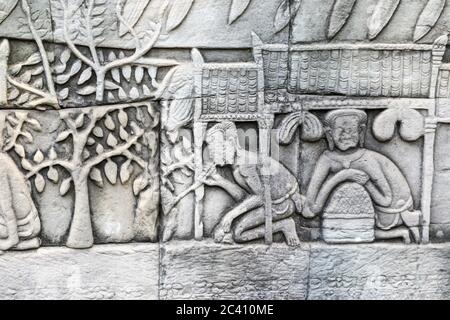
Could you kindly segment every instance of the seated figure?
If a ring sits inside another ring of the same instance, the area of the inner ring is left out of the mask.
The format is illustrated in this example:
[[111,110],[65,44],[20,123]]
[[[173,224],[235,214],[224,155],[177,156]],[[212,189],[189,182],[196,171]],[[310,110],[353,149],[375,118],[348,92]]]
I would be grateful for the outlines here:
[[299,191],[299,187],[296,177],[280,163],[269,157],[262,156],[253,152],[247,151],[240,147],[236,127],[232,122],[223,122],[212,127],[207,133],[207,141],[214,167],[229,165],[232,170],[234,181],[228,180],[215,171],[203,179],[206,185],[222,188],[235,200],[236,206],[226,213],[216,227],[214,233],[214,239],[218,242],[246,242],[264,238],[265,232],[265,210],[264,185],[258,164],[258,156],[260,161],[268,161],[273,175],[270,184],[270,192],[272,200],[273,233],[282,232],[288,244],[294,246],[300,243],[292,216],[296,212],[301,212],[301,197]]
[[377,152],[364,148],[365,135],[367,122],[367,116],[365,112],[353,109],[333,110],[326,114],[324,122],[325,131],[328,142],[329,149],[322,154],[317,162],[307,193],[305,206],[302,214],[306,217],[313,217],[321,213],[331,193],[336,187],[345,182],[351,182],[358,183],[366,189],[374,203],[376,225],[375,234],[375,239],[384,239],[401,238],[407,243],[411,242],[410,231],[417,243],[420,239],[419,226],[422,213],[413,209],[413,200],[411,190],[405,177],[397,166],[387,157]]
[[0,202],[0,250],[5,251],[10,249],[17,250],[23,250],[36,248],[40,246],[40,240],[38,236],[41,226],[37,210],[32,199],[30,191],[25,179],[22,173],[7,153],[0,152],[0,183],[1,187]]

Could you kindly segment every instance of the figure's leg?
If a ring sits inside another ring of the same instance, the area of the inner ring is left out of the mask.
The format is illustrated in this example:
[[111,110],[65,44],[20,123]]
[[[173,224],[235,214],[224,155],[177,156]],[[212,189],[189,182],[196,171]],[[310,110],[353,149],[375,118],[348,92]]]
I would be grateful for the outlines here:
[[[247,214],[239,221],[234,229],[234,238],[236,242],[246,242],[258,239],[264,238],[265,234],[265,211],[263,207]],[[272,228],[274,233],[282,232],[288,245],[295,246],[301,244],[297,234],[294,221],[290,216],[293,214],[291,209],[287,213],[278,217],[273,217],[278,220],[273,222]]]
[[26,240],[21,241],[11,250],[19,250],[17,251],[25,250],[36,249],[40,247],[41,242],[39,238],[36,237],[28,240]]
[[401,213],[401,217],[405,225],[408,227],[412,234],[416,243],[420,243],[420,230],[419,230],[421,218],[421,211],[406,211]]
[[231,227],[234,220],[240,216],[244,214],[260,208],[265,204],[261,196],[251,196],[239,204],[234,208],[228,212],[224,215],[219,223],[215,228],[214,233],[214,238],[217,242],[221,242],[226,235],[231,232]]
[[409,230],[405,227],[399,227],[389,230],[387,230],[375,229],[375,238],[381,240],[385,240],[398,238],[402,238],[405,243],[407,244],[411,243],[411,239],[410,237]]

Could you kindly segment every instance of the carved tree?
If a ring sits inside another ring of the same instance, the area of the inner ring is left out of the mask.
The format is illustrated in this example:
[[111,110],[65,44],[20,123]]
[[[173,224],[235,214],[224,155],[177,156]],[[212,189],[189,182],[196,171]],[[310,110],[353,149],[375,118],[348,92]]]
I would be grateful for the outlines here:
[[[75,56],[83,63],[89,66],[84,77],[88,78],[89,71],[95,73],[96,77],[96,87],[90,87],[84,88],[84,94],[92,93],[96,92],[96,100],[100,102],[104,101],[105,84],[105,78],[108,73],[119,68],[135,64],[155,65],[160,66],[162,60],[154,59],[144,59],[144,61],[140,61],[153,47],[159,38],[161,33],[161,19],[164,13],[166,6],[163,7],[160,13],[160,21],[149,24],[153,30],[146,31],[150,38],[140,39],[136,32],[123,16],[124,0],[117,1],[116,14],[120,22],[127,27],[127,29],[134,38],[135,45],[135,49],[133,54],[129,56],[124,56],[112,61],[105,63],[101,61],[99,52],[97,48],[104,40],[103,35],[105,28],[103,15],[106,9],[106,0],[87,0],[71,2],[72,1],[59,0],[57,9],[63,13],[63,30],[64,38],[68,46]],[[90,54],[90,58],[79,49],[75,43],[75,39],[79,40],[88,47]],[[82,22],[79,28],[74,28],[71,23],[74,19],[78,19]],[[168,63],[163,63],[164,66]]]
[[[133,182],[133,191],[136,196],[148,186],[152,178],[149,173],[146,161],[139,156],[143,146],[152,151],[156,146],[156,134],[151,132],[145,132],[143,128],[146,117],[150,117],[153,123],[157,123],[157,117],[153,108],[131,106],[127,107],[115,106],[100,108],[94,108],[87,111],[74,112],[70,111],[61,111],[60,116],[65,128],[57,137],[55,143],[73,147],[69,158],[65,158],[58,153],[56,146],[51,147],[46,154],[38,149],[30,161],[26,157],[22,147],[16,143],[13,146],[18,154],[22,157],[21,165],[27,172],[27,179],[34,178],[34,186],[38,192],[43,192],[46,184],[44,173],[52,183],[60,183],[60,195],[65,196],[73,185],[75,196],[74,212],[67,242],[67,246],[74,248],[87,248],[93,245],[93,237],[88,187],[89,178],[99,186],[103,186],[102,167],[107,180],[112,184],[116,184],[119,176],[122,183],[126,183],[130,179],[133,169],[133,162],[144,170]],[[130,121],[126,110],[136,108],[137,121],[142,122],[140,127],[135,121]],[[38,127],[34,120],[18,118],[19,122],[15,127],[20,128],[22,122],[27,122]],[[64,169],[69,173],[69,177],[62,180],[57,167]],[[120,168],[114,159],[119,156],[127,158]],[[31,136],[19,130],[16,135]],[[143,109],[147,110],[146,116]],[[43,172],[46,168],[47,172]]]
[[[51,25],[49,16],[47,11],[33,11],[30,6],[27,0],[22,0],[21,5],[22,9],[25,14],[25,19],[19,19],[22,24],[21,28],[25,28],[24,32],[30,32],[39,50],[30,56],[24,61],[8,67],[8,61],[10,49],[8,40],[3,40],[0,46],[0,104],[15,103],[26,106],[33,107],[48,107],[59,108],[54,82],[52,76],[52,70],[50,66],[50,62],[53,58],[47,53],[42,40],[51,30]],[[10,8],[16,7],[10,4]]]

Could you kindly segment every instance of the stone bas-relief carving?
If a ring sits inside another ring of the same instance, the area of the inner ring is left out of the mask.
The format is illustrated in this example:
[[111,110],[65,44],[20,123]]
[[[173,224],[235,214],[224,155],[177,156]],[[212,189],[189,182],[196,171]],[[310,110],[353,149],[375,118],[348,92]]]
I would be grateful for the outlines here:
[[[409,233],[410,231],[415,241],[420,241],[419,225],[421,213],[413,210],[413,200],[409,185],[404,176],[395,164],[391,160],[379,153],[364,148],[367,115],[361,110],[342,109],[329,112],[325,117],[325,131],[329,146],[329,150],[324,152],[320,157],[316,165],[307,193],[307,204],[303,212],[305,216],[311,217],[321,212],[327,204],[324,220],[325,240],[328,236],[338,242],[340,238],[332,235],[333,230],[346,228],[356,231],[367,228],[376,229],[372,238],[367,234],[366,240],[398,238],[402,237],[407,244],[411,242]],[[373,204],[364,209],[366,192],[369,194]],[[352,237],[344,238],[340,241],[352,241]],[[364,189],[351,185],[356,184],[364,187]],[[362,239],[356,234],[353,239]],[[333,192],[340,185],[340,189]]]
[[[326,296],[331,270],[308,271],[315,261],[340,258],[327,252],[347,243],[364,253],[394,247],[407,255],[414,250],[413,245],[450,241],[450,220],[447,210],[448,192],[447,135],[449,119],[448,1],[436,0],[401,1],[397,0],[263,0],[75,0],[5,0],[0,3],[0,154],[2,190],[0,197],[0,251],[11,251],[57,246],[86,249],[101,243],[107,246],[79,252],[81,262],[85,254],[125,248],[126,258],[139,262],[143,254],[162,270],[157,293],[150,296],[171,297],[199,296],[232,297],[241,277],[251,290],[239,293],[239,297],[257,297],[261,289],[249,275],[260,275],[269,292],[259,297],[308,297],[309,287]],[[264,253],[255,264],[236,259],[237,266],[225,264],[222,281],[196,265],[195,255],[205,255],[208,267],[217,259],[253,254],[253,250]],[[285,267],[272,279],[267,271],[282,260],[303,274],[288,275]],[[192,279],[211,277],[203,286],[177,277],[193,267]],[[123,244],[132,242],[157,242],[163,250],[148,255],[147,245]],[[52,248],[42,248],[28,253],[51,252]],[[261,260],[267,260],[268,266],[257,271]],[[282,286],[290,288],[281,296]],[[22,253],[8,252],[11,257]]]

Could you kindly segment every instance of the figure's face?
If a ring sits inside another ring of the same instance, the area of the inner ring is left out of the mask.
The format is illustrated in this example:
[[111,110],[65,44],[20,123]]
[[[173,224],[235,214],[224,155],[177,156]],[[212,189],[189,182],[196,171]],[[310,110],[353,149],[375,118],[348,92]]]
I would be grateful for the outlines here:
[[339,150],[344,151],[358,147],[360,139],[360,134],[363,128],[360,126],[358,117],[353,116],[342,116],[335,120],[330,133],[332,138],[334,142],[335,147]]
[[233,159],[236,152],[236,148],[234,143],[232,139],[224,140],[224,136],[219,133],[209,138],[209,144],[208,144],[210,156],[213,162],[219,166],[223,166],[234,162],[229,159]]

